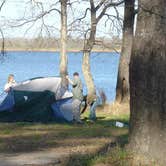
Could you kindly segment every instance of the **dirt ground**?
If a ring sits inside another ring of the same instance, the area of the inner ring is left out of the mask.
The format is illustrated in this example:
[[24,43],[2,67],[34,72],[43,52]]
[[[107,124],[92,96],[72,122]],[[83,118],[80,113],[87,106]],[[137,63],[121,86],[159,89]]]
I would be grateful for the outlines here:
[[[79,141],[75,140],[70,140],[68,145],[60,147],[44,149],[42,150],[31,152],[26,153],[26,152],[21,153],[1,154],[0,156],[0,160],[1,166],[22,166],[27,165],[25,166],[31,165],[35,166],[57,165],[63,165],[64,160],[66,160],[67,161],[69,157],[77,154],[81,154],[82,155],[94,153],[99,150],[102,146],[111,142],[111,139],[105,138],[95,139],[90,139],[86,141],[86,144],[84,144],[80,139]],[[92,142],[100,142],[100,145],[95,144]],[[71,141],[73,145],[73,146],[70,145]]]

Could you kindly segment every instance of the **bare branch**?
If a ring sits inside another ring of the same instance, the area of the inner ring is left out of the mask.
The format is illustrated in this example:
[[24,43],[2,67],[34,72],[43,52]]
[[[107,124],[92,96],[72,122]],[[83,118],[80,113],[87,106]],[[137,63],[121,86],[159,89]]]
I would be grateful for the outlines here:
[[72,6],[74,3],[78,3],[78,0],[74,0],[76,1],[70,2],[71,1],[67,2],[67,4],[68,6]]
[[89,8],[87,8],[83,16],[75,20],[71,23],[70,23],[69,27],[70,26],[77,22],[78,20],[79,22],[85,18],[86,18],[88,11],[92,10]]
[[111,7],[115,7],[120,5],[124,3],[124,0],[121,1],[116,3],[114,3],[112,2],[108,4],[104,7],[102,11],[97,18],[97,22],[101,21],[100,20],[105,14],[108,8],[109,9]]
[[95,9],[96,11],[100,9],[100,7],[107,1],[105,0],[101,0],[99,4],[97,5]]
[[1,12],[2,8],[4,5],[6,1],[7,0],[3,0],[3,1],[0,6],[0,10]]
[[[52,9],[51,9],[40,14],[34,18],[30,19],[25,19],[24,18],[25,21],[17,25],[11,25],[11,27],[19,27],[32,22],[35,22],[41,19],[45,16],[49,14],[53,11],[55,11],[59,13],[61,12],[57,9],[55,8],[54,8]],[[20,19],[18,20],[15,21],[21,21],[24,19]]]

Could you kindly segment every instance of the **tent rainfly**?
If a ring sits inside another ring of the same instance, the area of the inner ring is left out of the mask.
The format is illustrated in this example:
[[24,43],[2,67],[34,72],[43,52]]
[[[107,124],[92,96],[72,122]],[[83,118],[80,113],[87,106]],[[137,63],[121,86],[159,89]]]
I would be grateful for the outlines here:
[[8,93],[5,92],[1,94],[0,99],[0,112],[5,111],[16,111],[20,110],[24,111],[25,107],[31,109],[35,104],[40,103],[40,108],[37,109],[41,109],[44,107],[50,107],[53,112],[54,117],[59,120],[71,121],[73,120],[72,105],[72,93],[65,89],[61,86],[61,78],[59,77],[43,77],[39,78],[35,78],[19,83],[11,89],[12,90]]

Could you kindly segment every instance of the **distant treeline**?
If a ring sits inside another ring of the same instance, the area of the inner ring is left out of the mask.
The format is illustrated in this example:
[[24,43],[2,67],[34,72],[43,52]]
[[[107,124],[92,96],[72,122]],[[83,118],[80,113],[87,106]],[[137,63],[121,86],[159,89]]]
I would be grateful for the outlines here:
[[[15,50],[40,51],[59,51],[60,49],[60,39],[52,38],[47,38],[39,37],[37,38],[30,39],[20,38],[9,38],[5,39],[5,50]],[[117,38],[118,37],[114,37],[111,39],[107,39],[99,38],[96,40],[96,44],[93,50],[94,51],[119,51],[121,47],[121,39]],[[67,43],[68,51],[79,51],[83,50],[84,40],[82,39],[77,39],[69,38]],[[0,44],[2,44],[2,40],[0,40]]]

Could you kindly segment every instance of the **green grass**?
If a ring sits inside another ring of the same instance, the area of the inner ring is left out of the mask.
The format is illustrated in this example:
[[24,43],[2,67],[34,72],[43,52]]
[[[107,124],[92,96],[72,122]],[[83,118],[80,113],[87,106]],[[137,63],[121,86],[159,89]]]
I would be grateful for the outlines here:
[[94,158],[90,161],[89,165],[93,166],[94,165],[99,164],[101,163],[106,165],[121,166],[128,166],[131,158],[130,155],[130,154],[120,147],[118,146],[115,147],[111,149],[112,150],[107,151],[107,153],[103,155],[99,155]]
[[100,150],[95,152],[97,153],[87,154],[83,154],[85,155],[79,154],[78,154],[70,156],[69,160],[67,160],[64,164],[64,166],[99,166],[103,165],[108,166],[131,166],[132,155],[130,154],[122,147],[120,146],[124,145],[124,142],[127,143],[125,137],[125,140],[123,140],[122,145],[120,141],[119,143],[121,144],[115,143],[108,144],[104,146],[102,147],[104,148],[98,149]]
[[123,165],[127,156],[128,156],[124,150],[120,147],[127,143],[128,139],[128,127],[120,128],[115,127],[115,121],[119,121],[128,124],[129,115],[114,116],[107,112],[98,111],[97,115],[98,119],[95,123],[91,123],[85,120],[88,116],[88,113],[85,113],[82,117],[84,120],[84,124],[82,125],[66,123],[59,123],[53,122],[47,123],[20,122],[6,123],[0,123],[0,152],[5,154],[20,152],[29,152],[51,148],[55,148],[59,147],[61,148],[79,146],[85,145],[83,146],[87,147],[90,145],[94,145],[95,149],[94,151],[84,154],[71,155],[64,165],[83,166],[92,166],[98,163],[109,163],[109,160],[111,160],[110,162],[115,162],[121,160]]
[[132,159],[131,155],[129,154],[123,149],[117,146],[115,147],[114,147],[110,150],[109,150],[103,154],[104,153],[99,153],[91,155],[77,155],[70,157],[69,162],[68,160],[66,165],[66,163],[63,165],[68,166],[74,165],[79,166],[98,166],[102,164],[102,165],[111,166],[129,166],[130,164],[130,159]]
[[[98,115],[98,119],[96,123],[94,124],[86,124],[87,128],[85,129],[89,136],[96,137],[107,137],[112,138],[112,137],[116,138],[116,141],[112,143],[111,142],[103,145],[102,148],[98,149],[95,153],[83,154],[78,154],[70,156],[69,160],[66,161],[64,165],[67,166],[72,166],[70,165],[77,166],[93,166],[103,164],[107,165],[124,166],[129,166],[130,156],[123,148],[126,143],[128,143],[128,129],[127,127],[123,128],[119,128],[115,127],[115,122],[118,121],[122,122],[128,125],[129,117],[129,115],[123,114],[125,115],[116,116],[109,114],[104,113],[99,111]],[[84,118],[88,118],[88,113],[86,113],[85,115],[84,113]],[[92,128],[93,132],[89,130]],[[83,135],[85,134],[84,132]]]

